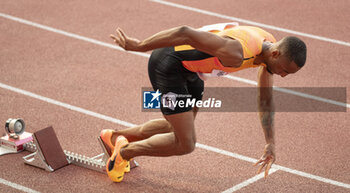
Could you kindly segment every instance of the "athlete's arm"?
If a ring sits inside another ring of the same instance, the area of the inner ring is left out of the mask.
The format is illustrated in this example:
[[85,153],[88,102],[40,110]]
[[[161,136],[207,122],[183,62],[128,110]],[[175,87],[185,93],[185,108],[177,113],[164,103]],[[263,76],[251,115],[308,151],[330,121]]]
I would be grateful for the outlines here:
[[200,51],[202,51],[211,55],[218,57],[225,66],[238,67],[240,66],[243,60],[243,53],[241,45],[237,40],[219,36],[211,33],[197,30],[190,27],[184,26],[178,27],[162,31],[153,35],[150,37],[142,41],[132,38],[128,37],[121,29],[117,28],[117,36],[111,35],[111,38],[120,46],[126,50],[137,51],[143,52],[156,49],[158,48],[176,46],[185,44],[190,45]]
[[264,153],[260,160],[254,165],[261,164],[260,168],[257,170],[259,174],[266,165],[265,174],[265,178],[266,178],[270,169],[276,158],[275,154],[274,123],[274,107],[272,93],[273,79],[273,75],[268,72],[265,67],[260,67],[258,75],[258,104],[259,116],[264,133],[265,137],[266,144],[264,149]]

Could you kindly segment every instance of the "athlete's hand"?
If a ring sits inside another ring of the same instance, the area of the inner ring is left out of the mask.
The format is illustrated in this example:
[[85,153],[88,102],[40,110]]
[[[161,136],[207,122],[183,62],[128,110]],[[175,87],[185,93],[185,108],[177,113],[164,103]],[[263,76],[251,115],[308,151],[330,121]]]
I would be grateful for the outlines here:
[[253,165],[256,166],[260,164],[260,166],[257,173],[260,173],[266,165],[265,172],[265,179],[268,175],[268,173],[272,165],[275,161],[276,157],[275,156],[275,149],[274,144],[266,144],[264,149],[264,153],[262,157]]
[[141,41],[137,39],[128,37],[119,27],[117,30],[116,28],[116,37],[114,34],[110,34],[110,36],[114,41],[115,43],[121,47],[126,50],[135,51],[141,51],[141,47],[140,45]]

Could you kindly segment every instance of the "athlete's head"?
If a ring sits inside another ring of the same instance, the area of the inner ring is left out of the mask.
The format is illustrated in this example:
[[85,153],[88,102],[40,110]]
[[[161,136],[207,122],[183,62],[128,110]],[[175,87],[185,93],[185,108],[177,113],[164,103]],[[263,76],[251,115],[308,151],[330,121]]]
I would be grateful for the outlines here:
[[277,42],[270,47],[268,57],[267,55],[266,61],[267,69],[270,73],[277,74],[283,77],[287,76],[289,74],[294,73],[301,69],[304,65],[306,60],[306,53],[307,51],[305,43],[300,39],[296,37],[292,36],[288,36]]

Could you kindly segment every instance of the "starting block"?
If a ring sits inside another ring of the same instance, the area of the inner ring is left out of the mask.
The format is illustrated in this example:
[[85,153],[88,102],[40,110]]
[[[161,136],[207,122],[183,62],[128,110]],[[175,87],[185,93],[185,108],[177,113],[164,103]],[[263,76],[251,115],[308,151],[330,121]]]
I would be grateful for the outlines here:
[[[9,138],[5,136],[0,139],[0,155],[11,153],[17,153],[25,150],[33,153],[23,157],[25,163],[45,170],[51,172],[71,164],[97,171],[102,173],[106,173],[106,163],[110,156],[100,137],[97,137],[103,151],[103,153],[93,157],[89,157],[72,152],[63,150],[54,131],[52,127],[48,127],[32,134],[27,132],[25,132],[16,139]],[[132,169],[140,165],[134,160],[130,160],[130,168]]]
[[[49,127],[42,130],[38,131],[33,134],[33,140],[35,145],[36,151],[29,155],[23,157],[25,163],[31,165],[41,168],[51,172],[63,167],[69,164],[68,160],[62,148],[52,127]],[[34,145],[33,148],[34,150]]]

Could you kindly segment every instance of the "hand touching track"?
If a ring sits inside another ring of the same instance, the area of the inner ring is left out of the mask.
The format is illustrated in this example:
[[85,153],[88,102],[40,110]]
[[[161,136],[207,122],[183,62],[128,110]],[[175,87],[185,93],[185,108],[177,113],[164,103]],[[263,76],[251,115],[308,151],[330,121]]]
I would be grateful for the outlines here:
[[264,153],[262,157],[254,164],[254,166],[261,165],[259,168],[257,173],[260,173],[266,165],[265,172],[265,179],[268,175],[268,173],[272,165],[275,161],[276,158],[275,153],[275,149],[274,144],[266,144],[264,149]]

